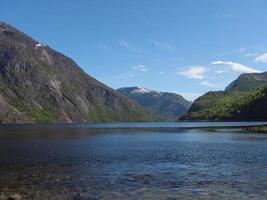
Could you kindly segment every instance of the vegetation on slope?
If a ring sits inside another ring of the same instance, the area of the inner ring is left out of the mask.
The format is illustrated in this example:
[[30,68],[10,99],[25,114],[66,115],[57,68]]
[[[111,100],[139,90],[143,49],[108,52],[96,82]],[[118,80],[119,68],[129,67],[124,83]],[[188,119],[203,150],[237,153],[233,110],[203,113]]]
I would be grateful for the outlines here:
[[266,73],[261,73],[257,74],[246,74],[242,75],[236,80],[227,87],[225,91],[215,92],[210,92],[204,95],[199,98],[194,102],[186,115],[185,115],[180,119],[185,120],[263,120],[267,119],[267,101],[266,97],[267,93],[267,78]]

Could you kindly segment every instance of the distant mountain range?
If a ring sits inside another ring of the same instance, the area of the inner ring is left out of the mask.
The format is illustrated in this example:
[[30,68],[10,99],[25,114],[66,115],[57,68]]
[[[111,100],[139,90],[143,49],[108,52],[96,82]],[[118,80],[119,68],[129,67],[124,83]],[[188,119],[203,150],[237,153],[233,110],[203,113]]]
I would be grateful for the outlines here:
[[85,73],[74,61],[44,44],[39,43],[10,25],[0,22],[0,122],[5,123],[58,122],[70,123],[71,122],[99,122],[122,121],[150,121],[155,119],[151,114],[135,102],[106,86]]
[[136,87],[125,87],[117,90],[117,91],[126,96],[134,100],[135,101],[140,105],[147,109],[152,113],[161,118],[172,119],[176,119],[186,113],[191,104],[191,102],[190,102],[185,99],[180,95],[175,93],[164,92],[160,92],[144,88]]
[[237,79],[227,86],[224,91],[213,92],[209,92],[195,100],[190,108],[187,113],[179,119],[186,120],[234,120],[238,121],[243,120],[267,120],[267,72],[262,73],[258,73],[244,74],[240,75]]

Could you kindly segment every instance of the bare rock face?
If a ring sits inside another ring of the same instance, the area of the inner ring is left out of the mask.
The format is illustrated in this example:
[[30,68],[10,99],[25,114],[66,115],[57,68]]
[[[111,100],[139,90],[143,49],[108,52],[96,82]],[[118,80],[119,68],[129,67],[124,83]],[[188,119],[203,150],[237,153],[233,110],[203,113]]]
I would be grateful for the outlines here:
[[150,114],[133,101],[111,89],[88,75],[71,59],[45,45],[38,42],[6,23],[0,22],[0,122],[5,123],[46,122],[86,122],[121,121],[142,121],[153,120]]

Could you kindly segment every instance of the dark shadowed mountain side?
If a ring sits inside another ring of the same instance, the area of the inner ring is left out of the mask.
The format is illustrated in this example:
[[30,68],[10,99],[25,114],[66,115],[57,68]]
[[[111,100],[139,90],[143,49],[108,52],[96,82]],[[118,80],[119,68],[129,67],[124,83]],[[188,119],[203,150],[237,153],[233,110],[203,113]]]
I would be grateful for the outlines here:
[[267,120],[267,74],[265,71],[264,73],[242,74],[234,81],[230,85],[226,87],[225,91],[209,92],[195,100],[192,105],[188,111],[184,116],[179,119],[184,120],[233,120],[237,121],[242,120]]
[[150,114],[136,103],[94,79],[85,73],[74,61],[60,53],[59,53],[45,45],[38,42],[11,26],[1,22],[0,25],[0,121],[3,123],[50,122],[96,122],[119,121],[146,121],[155,119]]
[[185,99],[180,95],[175,93],[161,92],[159,92],[151,90],[145,88],[133,87],[125,87],[117,90],[117,91],[126,96],[132,99],[142,106],[147,109],[154,114],[162,118],[172,119],[176,119],[181,116],[185,114],[189,107],[190,107],[191,103]]

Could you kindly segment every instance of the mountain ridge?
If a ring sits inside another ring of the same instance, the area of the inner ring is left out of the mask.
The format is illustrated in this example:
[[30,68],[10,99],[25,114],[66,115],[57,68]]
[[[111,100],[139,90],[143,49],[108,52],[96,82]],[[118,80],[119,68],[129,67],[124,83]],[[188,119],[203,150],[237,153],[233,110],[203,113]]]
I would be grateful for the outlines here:
[[115,91],[87,74],[70,58],[33,39],[29,36],[18,30],[14,27],[3,22],[0,22],[0,120],[3,123],[28,123],[41,122],[39,123],[58,122],[68,123],[77,122],[136,121],[148,121],[156,119],[152,115],[133,101]]
[[232,91],[237,90],[241,92],[251,91],[256,89],[261,86],[265,84],[267,84],[267,72],[262,72],[264,73],[248,73],[242,74],[235,80],[230,83],[225,89],[225,91]]
[[213,121],[222,120],[262,120],[267,119],[267,105],[266,98],[267,92],[266,88],[267,84],[267,72],[259,73],[241,74],[237,79],[233,81],[228,85],[224,91],[209,92],[196,99],[191,106],[186,114],[179,119],[183,120],[209,120]]
[[152,113],[162,118],[171,119],[175,119],[178,117],[182,116],[187,110],[191,104],[191,102],[190,102],[185,99],[180,95],[175,93],[165,92],[159,92],[157,91],[135,86],[136,87],[125,87],[117,89],[117,91],[126,96],[132,99]]

